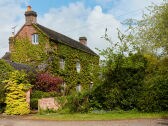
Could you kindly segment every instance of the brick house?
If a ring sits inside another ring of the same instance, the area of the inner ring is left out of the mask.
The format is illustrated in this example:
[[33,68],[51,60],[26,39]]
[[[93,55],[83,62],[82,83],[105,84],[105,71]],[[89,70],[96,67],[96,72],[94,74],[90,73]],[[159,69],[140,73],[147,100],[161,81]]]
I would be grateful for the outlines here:
[[68,92],[70,92],[70,89],[79,91],[89,88],[92,83],[96,80],[95,70],[98,66],[99,62],[99,56],[87,46],[87,37],[80,37],[79,42],[57,32],[43,26],[37,23],[37,13],[31,9],[31,6],[28,6],[25,15],[25,23],[20,30],[16,34],[9,38],[9,42],[10,60],[19,63],[37,66],[41,71],[46,72],[50,72],[55,75],[61,76],[64,80],[63,87],[68,89]]

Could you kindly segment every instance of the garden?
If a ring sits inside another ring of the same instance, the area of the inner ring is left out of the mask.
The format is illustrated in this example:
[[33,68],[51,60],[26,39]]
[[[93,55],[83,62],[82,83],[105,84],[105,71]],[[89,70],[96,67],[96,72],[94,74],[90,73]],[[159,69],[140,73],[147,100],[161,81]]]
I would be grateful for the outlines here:
[[[99,70],[100,76],[96,78],[97,80],[91,89],[80,91],[82,92],[70,91],[66,95],[62,92],[64,91],[62,86],[63,80],[62,78],[47,72],[39,72],[37,71],[32,74],[24,71],[17,71],[4,60],[0,60],[0,113],[5,113],[9,115],[22,115],[31,113],[32,110],[38,110],[38,99],[52,97],[56,98],[61,106],[57,111],[50,110],[48,109],[44,111],[38,111],[38,114],[34,115],[33,118],[43,119],[45,118],[49,119],[64,120],[103,120],[135,118],[155,118],[168,117],[168,41],[168,27],[167,23],[168,17],[168,5],[166,2],[159,6],[155,5],[152,6],[147,10],[151,13],[144,15],[142,20],[136,21],[131,19],[124,22],[130,27],[123,33],[118,29],[118,41],[114,42],[107,33],[109,29],[106,29],[103,37],[110,45],[106,50],[99,50],[100,54],[105,59],[100,62],[101,66]],[[30,88],[32,89],[30,105],[26,102],[25,93]]]

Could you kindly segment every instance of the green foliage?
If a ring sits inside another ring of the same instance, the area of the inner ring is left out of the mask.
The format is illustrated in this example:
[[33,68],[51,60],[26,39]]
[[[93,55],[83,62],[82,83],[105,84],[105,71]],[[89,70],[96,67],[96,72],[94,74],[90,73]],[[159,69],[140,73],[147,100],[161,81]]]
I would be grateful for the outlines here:
[[8,73],[14,70],[15,69],[11,67],[6,61],[2,60],[0,60],[0,84],[1,84],[3,80],[7,79],[9,77]]
[[28,38],[19,38],[15,39],[14,46],[13,45],[14,50],[11,54],[11,57],[12,61],[18,62],[19,63],[23,63],[33,65],[37,65],[41,63],[45,60],[47,60],[47,56],[48,58],[46,51],[45,53],[46,46],[48,43],[48,42],[45,36],[39,32],[38,35],[39,33],[39,44],[37,45],[32,44]]
[[118,33],[119,42],[112,42],[106,32],[104,38],[112,45],[105,50],[101,51],[101,55],[103,55],[107,59],[103,62],[104,66],[102,70],[103,74],[103,83],[98,86],[93,92],[91,96],[92,101],[94,101],[92,106],[99,109],[114,110],[115,108],[119,108],[125,110],[137,109],[141,111],[148,112],[154,112],[167,111],[168,109],[167,103],[168,93],[168,74],[167,45],[167,23],[165,23],[167,20],[167,13],[168,5],[166,1],[163,5],[159,6],[155,5],[150,7],[149,11],[150,13],[144,16],[144,20],[138,21],[136,27],[130,26],[130,28],[126,34],[122,34],[119,30]]
[[139,46],[141,51],[144,53],[152,53],[166,55],[168,54],[168,45],[167,40],[168,42],[168,35],[167,37],[168,31],[168,27],[167,23],[168,17],[168,4],[167,0],[163,0],[162,4],[160,5],[156,5],[154,4],[148,7],[147,8],[147,13],[143,15],[142,20],[137,21],[137,25],[133,26],[130,26],[132,33],[133,37],[134,37],[133,41]]
[[26,101],[26,93],[25,93],[29,88],[30,90],[31,86],[26,79],[26,74],[22,72],[16,71],[12,72],[11,71],[10,77],[9,79],[4,81],[5,84],[6,82],[5,90],[6,88],[6,98],[5,102],[6,104],[6,108],[5,112],[6,114],[15,115],[19,115],[28,114],[30,111],[28,103]]
[[[56,53],[55,51],[51,53],[50,58],[52,61],[50,65],[50,70],[53,74],[58,75],[62,77],[66,84],[66,90],[65,95],[70,94],[75,91],[76,87],[76,86],[79,82],[82,86],[82,89],[89,89],[89,86],[90,82],[94,82],[95,83],[98,78],[98,70],[99,58],[98,56],[94,56],[92,55],[81,51],[70,47],[62,44],[58,44],[58,49]],[[59,67],[59,61],[60,57],[63,57],[65,61],[65,69],[63,70],[62,71]],[[77,73],[76,68],[76,62],[79,61],[81,66],[81,69],[80,73]]]
[[73,94],[68,97],[68,102],[65,107],[65,108],[67,107],[69,108],[69,112],[72,113],[78,112],[83,113],[89,112],[90,111],[89,96],[88,92],[84,92],[86,93],[81,93]]
[[[154,112],[152,111],[158,112],[163,111],[167,111],[168,109],[168,100],[167,102],[168,96],[168,59],[167,57],[160,59],[156,59],[153,55],[153,58],[152,58],[148,56],[148,62],[149,60],[148,66],[146,70],[146,76],[144,80],[143,88],[142,88],[138,103],[138,106],[141,111]],[[155,59],[156,60],[151,60],[151,59]]]
[[92,92],[91,97],[92,101],[98,101],[93,103],[92,107],[96,107],[98,109],[113,110],[117,108],[119,108],[125,110],[130,110],[136,108],[136,107],[138,92],[140,92],[145,74],[146,60],[142,55],[138,54],[131,54],[127,57],[119,54],[118,56],[116,55],[114,60],[113,61],[109,60],[107,63],[106,70],[104,74],[105,81],[101,84]]
[[2,60],[0,60],[0,112],[2,110],[3,112],[5,105],[4,101],[5,103],[5,87],[4,89],[5,85],[4,83],[1,82],[4,81],[4,80],[9,78],[9,72],[13,71],[15,69],[11,67],[6,61]]
[[[66,90],[65,95],[69,94],[75,91],[76,86],[79,82],[82,86],[82,89],[88,89],[90,82],[95,82],[97,79],[98,73],[97,71],[99,63],[99,56],[89,54],[86,52],[70,47],[66,45],[62,44],[62,42],[57,43],[52,41],[44,34],[37,28],[35,27],[39,35],[39,44],[37,45],[33,45],[28,38],[16,38],[13,47],[14,48],[11,54],[12,60],[16,62],[34,65],[44,64],[47,66],[44,72],[49,72],[52,74],[61,76],[65,82],[67,86],[66,85]],[[64,58],[65,60],[65,70],[61,70],[59,65],[59,61],[60,57]],[[76,67],[76,61],[80,61],[81,68],[81,72],[77,74]]]

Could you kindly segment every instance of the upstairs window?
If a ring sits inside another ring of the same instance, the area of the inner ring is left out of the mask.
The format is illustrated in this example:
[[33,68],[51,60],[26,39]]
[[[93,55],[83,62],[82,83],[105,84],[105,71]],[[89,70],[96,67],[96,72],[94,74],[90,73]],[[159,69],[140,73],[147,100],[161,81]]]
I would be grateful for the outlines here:
[[76,65],[76,69],[78,73],[80,73],[81,67],[80,62],[77,62]]
[[39,44],[38,38],[38,34],[32,34],[32,44]]
[[65,60],[62,58],[60,58],[60,69],[64,70],[65,68]]

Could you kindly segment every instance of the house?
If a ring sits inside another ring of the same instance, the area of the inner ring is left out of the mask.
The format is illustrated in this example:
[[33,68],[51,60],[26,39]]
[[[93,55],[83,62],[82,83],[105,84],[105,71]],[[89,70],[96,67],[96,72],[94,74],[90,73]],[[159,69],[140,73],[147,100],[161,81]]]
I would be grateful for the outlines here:
[[99,64],[99,56],[87,46],[87,37],[80,37],[79,42],[68,37],[64,35],[52,30],[37,23],[37,13],[31,9],[31,6],[28,6],[25,15],[25,23],[22,27],[17,34],[9,38],[9,43],[10,59],[14,62],[35,66],[39,67],[41,71],[45,72],[49,72],[55,75],[60,76],[65,80],[63,85],[67,92],[68,93],[75,90],[80,91],[87,88],[91,87],[90,84],[93,84],[97,78],[96,74],[96,70]]

